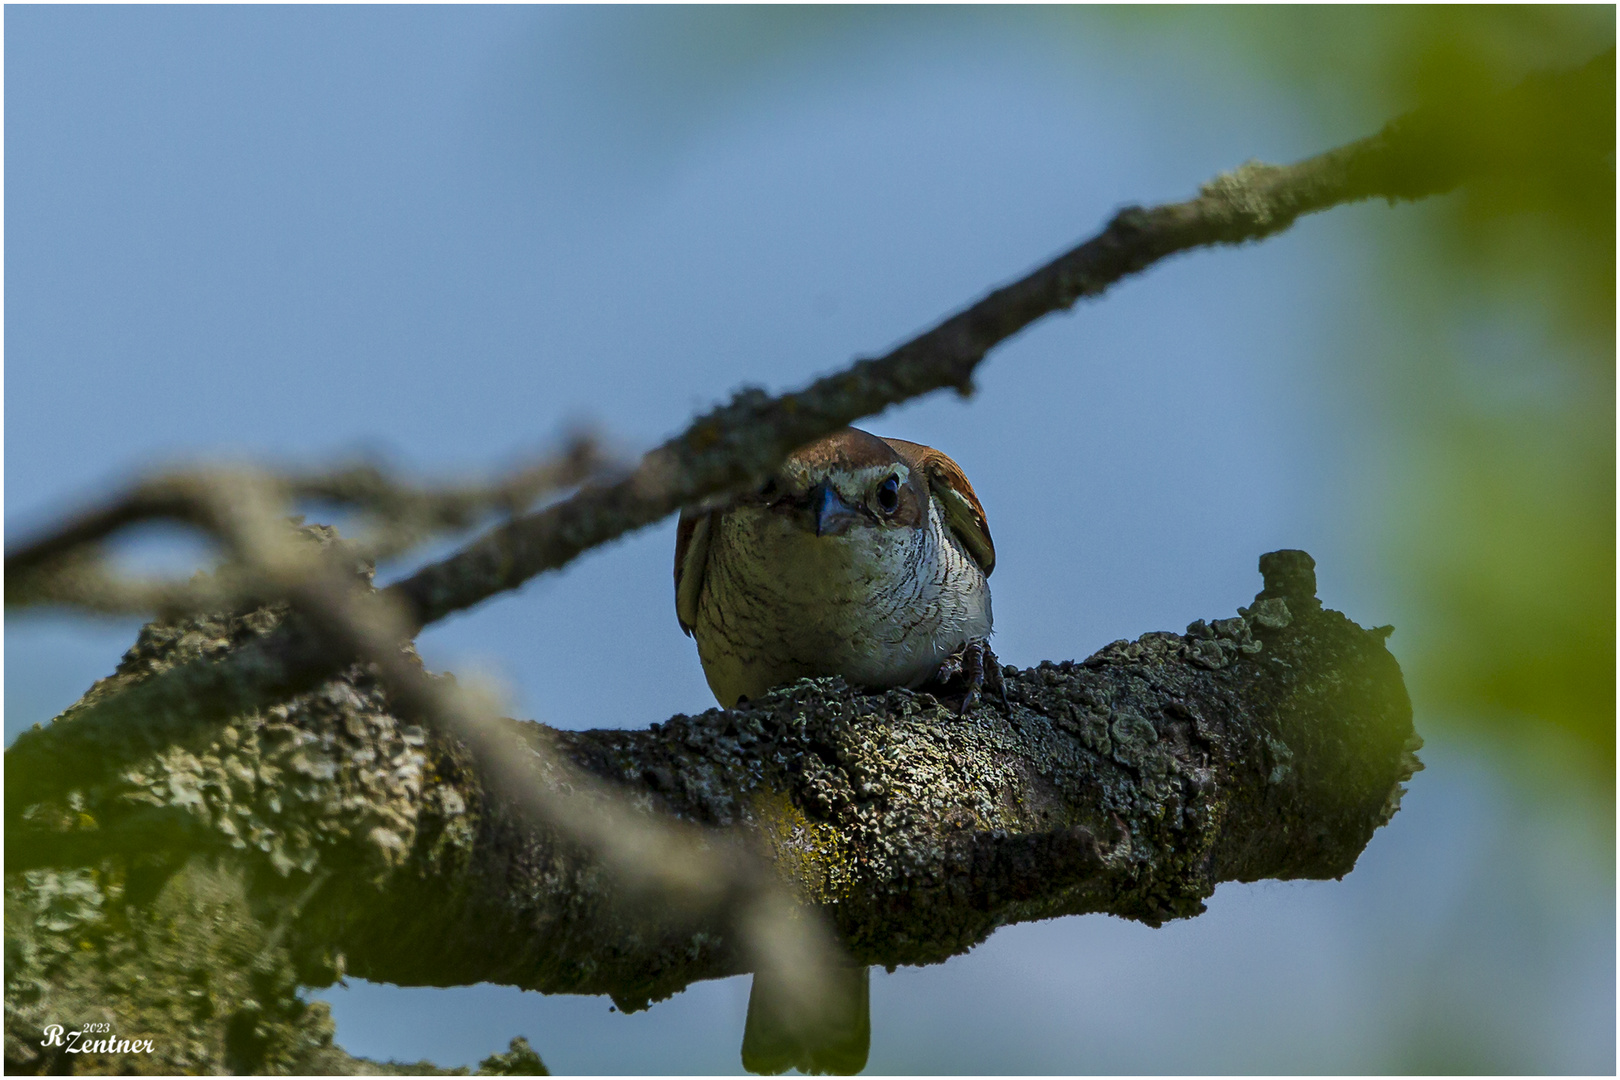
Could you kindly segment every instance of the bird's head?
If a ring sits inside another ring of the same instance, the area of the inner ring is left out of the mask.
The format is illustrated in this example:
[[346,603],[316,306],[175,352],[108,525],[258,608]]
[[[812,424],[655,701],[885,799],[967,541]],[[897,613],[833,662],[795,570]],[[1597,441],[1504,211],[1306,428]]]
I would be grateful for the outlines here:
[[920,528],[927,524],[929,496],[927,481],[889,442],[851,427],[795,451],[759,489],[738,501],[783,517],[796,526],[818,537],[840,537],[854,530]]
[[683,511],[678,525],[675,558],[676,608],[683,629],[690,633],[696,622],[712,546],[732,553],[743,548],[752,559],[816,576],[853,574],[869,582],[891,575],[915,572],[908,555],[940,537],[932,531],[937,527],[955,539],[987,578],[995,566],[995,553],[983,508],[958,465],[944,453],[920,444],[878,437],[849,427],[800,448],[760,487],[719,508]]

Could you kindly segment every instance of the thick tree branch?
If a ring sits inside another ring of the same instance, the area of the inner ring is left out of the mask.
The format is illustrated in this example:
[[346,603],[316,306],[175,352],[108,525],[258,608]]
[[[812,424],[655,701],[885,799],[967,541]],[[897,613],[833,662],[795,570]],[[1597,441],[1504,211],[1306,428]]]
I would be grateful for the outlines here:
[[[831,679],[798,683],[746,708],[676,718],[643,731],[564,732],[508,721],[505,738],[597,778],[583,790],[550,772],[551,798],[577,801],[584,812],[632,801],[654,820],[670,816],[714,835],[742,835],[798,894],[819,908],[862,963],[932,963],[965,950],[1006,922],[1103,911],[1151,923],[1194,914],[1219,881],[1341,876],[1398,804],[1401,782],[1417,768],[1409,702],[1382,631],[1365,631],[1315,601],[1309,556],[1278,552],[1262,561],[1267,587],[1241,616],[1111,645],[1089,660],[1009,673],[1010,709],[988,704],[962,719],[927,696],[900,691],[868,696]],[[326,984],[342,972],[405,984],[451,985],[487,980],[553,992],[606,993],[633,1009],[699,980],[752,969],[750,948],[714,907],[654,901],[621,890],[593,853],[542,822],[459,741],[400,721],[371,673],[359,667],[309,693],[223,725],[200,721],[164,748],[123,760],[114,774],[27,809],[8,840],[8,904],[62,916],[20,920],[15,985],[45,987],[36,1001],[8,990],[8,1026],[25,1033],[51,1009],[135,970],[149,971],[154,992],[170,985],[126,908],[149,912],[169,890],[202,891],[253,924],[282,928],[257,947],[267,971],[254,1008],[300,1018],[291,987]],[[148,627],[117,677],[135,681],[188,653],[199,656],[267,628],[245,616]],[[121,964],[71,945],[98,934],[135,938]],[[218,1027],[218,1020],[169,1019],[177,1031]],[[66,737],[71,721],[40,734]]]

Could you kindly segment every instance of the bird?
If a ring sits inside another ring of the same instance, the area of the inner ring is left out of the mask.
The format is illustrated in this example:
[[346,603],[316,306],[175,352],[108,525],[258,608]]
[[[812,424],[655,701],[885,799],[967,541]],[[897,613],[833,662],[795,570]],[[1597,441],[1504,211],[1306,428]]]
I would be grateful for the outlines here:
[[[846,428],[798,448],[761,486],[716,507],[683,511],[678,523],[674,571],[677,616],[682,630],[694,638],[708,685],[721,706],[732,708],[800,678],[837,675],[856,687],[877,689],[961,686],[960,714],[979,701],[981,687],[1001,688],[1001,670],[989,643],[993,620],[988,579],[995,566],[995,551],[983,506],[960,466],[945,453],[924,445]],[[744,1067],[755,1073],[855,1074],[865,1067],[870,1045],[869,968],[838,964],[823,1003],[808,1016],[779,973],[757,973],[752,984],[741,1054]]]
[[846,428],[797,449],[762,486],[715,508],[682,511],[678,526],[674,573],[677,617],[683,631],[694,638],[708,684],[721,706],[730,707],[800,678],[838,675],[854,686],[875,689],[963,683],[962,712],[977,703],[981,686],[1000,687],[1000,669],[988,644],[993,622],[988,579],[995,566],[995,551],[983,506],[960,466],[945,453],[924,445]]

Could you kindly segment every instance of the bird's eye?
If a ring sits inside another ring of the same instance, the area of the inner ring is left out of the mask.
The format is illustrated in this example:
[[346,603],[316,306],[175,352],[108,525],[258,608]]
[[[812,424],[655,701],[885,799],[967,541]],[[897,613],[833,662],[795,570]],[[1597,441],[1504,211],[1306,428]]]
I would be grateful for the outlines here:
[[899,479],[897,475],[890,475],[877,489],[875,498],[879,509],[886,514],[892,514],[899,508]]

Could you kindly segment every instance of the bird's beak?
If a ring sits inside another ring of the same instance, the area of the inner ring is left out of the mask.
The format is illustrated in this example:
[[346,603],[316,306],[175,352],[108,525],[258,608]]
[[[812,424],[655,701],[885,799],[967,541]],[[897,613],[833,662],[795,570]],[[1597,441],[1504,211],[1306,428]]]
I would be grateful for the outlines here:
[[818,536],[841,535],[857,520],[857,511],[844,501],[833,486],[825,480],[811,488],[807,494],[808,509],[814,533]]

